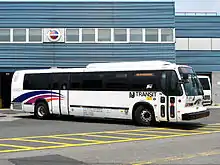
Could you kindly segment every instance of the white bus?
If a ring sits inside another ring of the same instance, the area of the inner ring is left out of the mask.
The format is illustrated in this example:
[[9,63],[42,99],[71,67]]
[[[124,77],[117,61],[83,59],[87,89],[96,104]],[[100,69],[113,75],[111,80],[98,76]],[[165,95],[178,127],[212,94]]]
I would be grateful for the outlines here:
[[206,105],[212,105],[212,91],[211,82],[209,76],[199,75],[198,76],[198,77],[203,88],[204,93],[204,97],[203,104]]
[[42,119],[46,118],[52,114],[61,115],[69,115],[87,117],[107,118],[118,119],[132,119],[136,124],[148,126],[157,122],[163,121],[170,122],[178,122],[186,120],[192,120],[209,116],[209,110],[202,105],[203,91],[200,83],[195,73],[191,67],[187,66],[179,66],[170,62],[158,61],[141,61],[139,62],[126,62],[104,63],[93,63],[88,65],[84,68],[72,68],[66,69],[56,68],[36,70],[28,70],[16,71],[13,76],[11,95],[11,108],[15,110],[34,114],[37,118]]

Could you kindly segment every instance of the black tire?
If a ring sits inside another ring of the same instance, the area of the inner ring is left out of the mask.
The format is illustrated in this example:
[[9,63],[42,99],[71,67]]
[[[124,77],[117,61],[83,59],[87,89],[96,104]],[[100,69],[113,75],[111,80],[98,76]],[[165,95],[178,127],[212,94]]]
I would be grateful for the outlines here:
[[137,125],[144,126],[151,126],[155,124],[155,118],[152,108],[150,108],[150,106],[145,105],[142,105],[138,106],[135,110],[134,116],[135,120],[135,122]]
[[34,114],[36,118],[40,119],[44,119],[48,118],[50,114],[49,115],[49,110],[47,104],[43,102],[39,102],[35,105],[35,109]]

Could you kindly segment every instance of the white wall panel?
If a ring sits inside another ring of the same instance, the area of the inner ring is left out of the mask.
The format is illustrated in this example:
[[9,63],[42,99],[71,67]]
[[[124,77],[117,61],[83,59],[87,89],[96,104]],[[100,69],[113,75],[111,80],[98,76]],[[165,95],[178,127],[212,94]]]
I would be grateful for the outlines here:
[[189,38],[189,49],[192,50],[211,50],[211,38]]
[[176,50],[188,50],[189,49],[188,46],[188,38],[176,38],[176,45],[175,43],[176,47]]
[[212,50],[220,50],[220,38],[212,38]]

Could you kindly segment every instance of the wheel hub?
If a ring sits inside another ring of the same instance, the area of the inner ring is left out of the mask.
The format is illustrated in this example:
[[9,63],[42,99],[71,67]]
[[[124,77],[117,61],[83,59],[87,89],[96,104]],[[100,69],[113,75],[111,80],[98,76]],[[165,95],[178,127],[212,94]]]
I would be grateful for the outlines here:
[[46,111],[44,107],[43,106],[39,106],[41,107],[38,107],[38,111],[37,111],[39,116],[41,116],[41,117],[45,115],[46,113]]
[[151,117],[152,117],[150,112],[146,111],[148,110],[143,110],[141,114],[141,116],[142,120],[146,122],[150,122],[151,121]]

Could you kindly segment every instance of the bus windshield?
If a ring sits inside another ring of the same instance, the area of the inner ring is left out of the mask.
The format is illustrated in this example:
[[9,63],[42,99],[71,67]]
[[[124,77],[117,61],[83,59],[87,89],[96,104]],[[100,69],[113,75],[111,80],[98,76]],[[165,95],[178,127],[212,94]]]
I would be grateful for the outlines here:
[[193,69],[185,67],[180,67],[179,69],[180,75],[183,79],[183,74],[188,74],[188,81],[183,83],[184,89],[187,96],[194,96],[203,95],[204,93],[203,94],[203,89],[201,84],[196,74],[193,70]]

